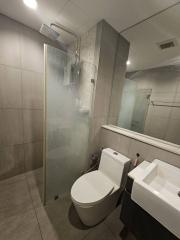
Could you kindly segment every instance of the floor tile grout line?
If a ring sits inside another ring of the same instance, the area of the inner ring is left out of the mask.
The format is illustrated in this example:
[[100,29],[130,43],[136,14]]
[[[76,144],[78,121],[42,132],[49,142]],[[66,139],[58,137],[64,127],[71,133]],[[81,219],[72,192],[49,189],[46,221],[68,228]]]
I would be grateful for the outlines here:
[[105,224],[107,228],[111,233],[114,237],[116,240],[117,238],[117,237],[111,229],[105,221],[104,224]]
[[[85,236],[81,237],[83,238],[79,240],[85,240],[89,235],[90,233],[91,235],[92,230],[91,232],[92,228],[94,231],[94,227],[90,227],[90,228]],[[94,226],[97,227],[99,225]],[[100,222],[100,224],[101,224],[101,223]]]
[[[25,179],[28,189],[32,203],[33,209],[35,214],[39,229],[41,237],[42,240],[44,240],[41,228],[40,223],[37,216],[36,207],[34,206],[33,199],[32,197],[30,188],[26,173],[25,174]],[[90,229],[85,236],[80,239],[80,240],[84,240],[91,232]]]
[[[27,185],[28,191],[31,199],[32,205],[35,215],[38,225],[38,226],[40,233],[41,239],[44,240],[42,231],[39,220],[37,214],[36,207],[34,206],[34,202],[32,197],[31,190],[28,179],[26,172],[24,175],[25,175],[25,179],[24,179]],[[117,235],[116,237],[115,235],[110,228],[105,222],[102,222],[107,229],[112,235],[114,239],[115,240],[117,239]],[[85,240],[91,233],[92,232],[90,228],[86,235],[81,238],[80,240]]]
[[87,236],[90,236],[88,235],[92,232],[89,230],[86,235],[82,237],[83,238],[79,240],[85,240]]
[[[108,224],[104,222],[104,223],[113,235],[115,238],[116,240],[118,238],[111,229]],[[133,234],[134,240],[136,239],[134,235]],[[119,235],[120,239],[121,240],[122,239]],[[124,225],[124,224],[123,223],[123,225]]]
[[44,240],[41,228],[40,223],[38,219],[36,209],[33,202],[33,198],[32,197],[30,188],[28,180],[26,174],[25,175],[25,179],[27,186],[30,196],[33,208],[35,215],[38,225],[39,230],[41,237],[42,240]]
[[[114,240],[118,239],[116,237],[105,223],[106,222],[102,222],[99,224],[95,226],[99,226],[100,224],[104,224],[108,230],[112,235],[114,238]],[[90,229],[85,236],[81,239],[79,240],[85,240],[89,235],[89,233],[90,235],[92,231]]]

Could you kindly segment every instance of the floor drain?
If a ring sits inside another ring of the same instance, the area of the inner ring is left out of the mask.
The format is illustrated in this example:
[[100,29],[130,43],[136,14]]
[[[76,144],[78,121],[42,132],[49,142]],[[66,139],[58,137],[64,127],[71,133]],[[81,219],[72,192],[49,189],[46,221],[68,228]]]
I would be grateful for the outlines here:
[[54,195],[54,200],[56,200],[60,197],[57,195],[55,197]]
[[179,190],[178,195],[180,198],[180,192]]

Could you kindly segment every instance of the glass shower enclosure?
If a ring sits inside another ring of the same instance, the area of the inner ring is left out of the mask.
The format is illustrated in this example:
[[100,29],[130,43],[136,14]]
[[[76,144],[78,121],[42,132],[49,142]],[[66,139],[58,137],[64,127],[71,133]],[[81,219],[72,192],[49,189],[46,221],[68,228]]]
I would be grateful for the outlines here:
[[90,118],[93,95],[93,90],[94,86],[90,80],[94,78],[95,68],[92,64],[85,62],[78,63],[74,54],[66,52],[48,45],[45,45],[44,49],[45,55],[45,92],[44,115],[44,196],[44,203],[52,200],[58,197],[62,197],[70,193],[70,190],[73,183],[83,172],[88,166],[88,158],[87,160],[90,123]]
[[150,98],[152,91],[152,89],[139,89],[138,90],[136,81],[126,79],[125,82],[122,95],[121,101],[121,105],[119,110],[118,125],[120,127],[128,129],[136,132],[143,133],[144,133],[144,128],[147,114],[150,102]]

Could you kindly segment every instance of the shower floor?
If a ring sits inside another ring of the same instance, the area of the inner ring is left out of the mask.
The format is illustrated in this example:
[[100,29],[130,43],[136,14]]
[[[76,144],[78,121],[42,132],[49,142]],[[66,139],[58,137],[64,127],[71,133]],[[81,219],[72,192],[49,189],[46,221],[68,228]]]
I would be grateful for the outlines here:
[[[10,178],[6,180],[0,181],[0,240],[72,240],[76,239],[81,240],[94,240],[98,239],[105,240],[116,240],[121,239],[119,235],[120,231],[123,229],[123,225],[119,219],[120,211],[120,207],[115,210],[105,221],[92,228],[85,227],[80,221],[72,204],[69,196],[51,202],[46,206],[44,207],[41,202],[41,196],[43,184],[42,179],[42,168]],[[135,240],[134,236],[130,235],[125,240]]]

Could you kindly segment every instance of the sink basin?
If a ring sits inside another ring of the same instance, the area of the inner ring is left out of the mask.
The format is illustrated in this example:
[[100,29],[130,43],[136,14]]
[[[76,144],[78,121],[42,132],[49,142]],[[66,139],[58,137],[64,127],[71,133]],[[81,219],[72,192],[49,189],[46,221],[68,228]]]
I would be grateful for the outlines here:
[[138,177],[134,179],[131,198],[135,202],[158,221],[171,232],[180,239],[180,197],[178,194],[180,190],[180,169],[166,163],[157,159],[156,159],[146,167],[143,174]]

